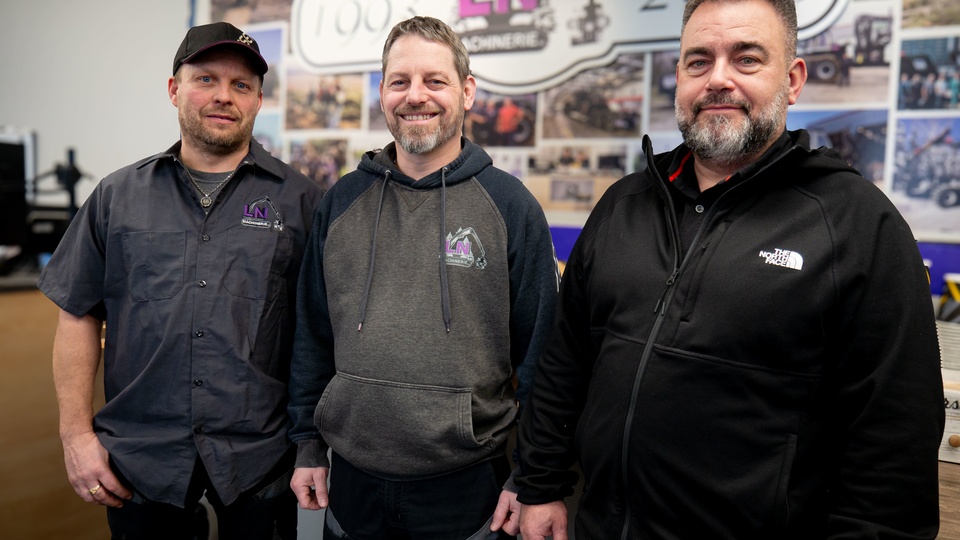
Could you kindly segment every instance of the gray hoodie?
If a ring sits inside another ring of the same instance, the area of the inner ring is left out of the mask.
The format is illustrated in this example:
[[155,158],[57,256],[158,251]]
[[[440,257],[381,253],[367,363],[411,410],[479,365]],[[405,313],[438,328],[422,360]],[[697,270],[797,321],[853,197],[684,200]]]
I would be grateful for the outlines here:
[[519,180],[493,167],[491,158],[478,146],[464,139],[461,155],[443,169],[415,182],[395,168],[395,146],[365,154],[357,170],[343,177],[322,200],[305,254],[297,296],[297,326],[291,376],[292,440],[299,445],[297,467],[325,466],[328,447],[362,470],[385,477],[429,477],[466,467],[500,454],[529,387],[533,371],[553,315],[557,285],[557,269],[549,229],[540,206]]

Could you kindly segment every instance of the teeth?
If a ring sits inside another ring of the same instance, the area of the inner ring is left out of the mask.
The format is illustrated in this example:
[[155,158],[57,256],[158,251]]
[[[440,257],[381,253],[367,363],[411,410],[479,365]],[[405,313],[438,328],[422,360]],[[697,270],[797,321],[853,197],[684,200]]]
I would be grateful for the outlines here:
[[405,118],[410,121],[415,121],[426,120],[430,119],[433,115],[426,114],[423,114],[419,115],[407,115],[403,118]]

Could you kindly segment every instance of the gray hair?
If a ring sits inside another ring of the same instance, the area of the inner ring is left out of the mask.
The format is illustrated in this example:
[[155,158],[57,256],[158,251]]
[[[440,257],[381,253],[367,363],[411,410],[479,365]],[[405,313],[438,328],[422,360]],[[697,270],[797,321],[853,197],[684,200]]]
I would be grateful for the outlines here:
[[[774,9],[779,18],[786,30],[786,44],[787,58],[788,62],[796,57],[798,26],[795,0],[767,0]],[[682,35],[687,23],[695,10],[701,5],[708,2],[732,3],[744,0],[688,0],[685,5],[682,18],[681,31]]]

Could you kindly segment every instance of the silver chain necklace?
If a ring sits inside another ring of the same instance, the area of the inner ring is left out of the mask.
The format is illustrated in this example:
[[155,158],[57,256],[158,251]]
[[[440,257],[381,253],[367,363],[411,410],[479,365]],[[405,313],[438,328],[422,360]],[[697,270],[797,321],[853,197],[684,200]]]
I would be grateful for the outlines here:
[[200,187],[190,172],[190,169],[184,164],[185,171],[187,172],[188,177],[202,196],[200,200],[200,203],[203,208],[209,208],[213,203],[211,196],[214,193],[228,181],[230,180],[236,171],[236,169],[228,174],[223,180],[212,189],[209,193],[205,193]]

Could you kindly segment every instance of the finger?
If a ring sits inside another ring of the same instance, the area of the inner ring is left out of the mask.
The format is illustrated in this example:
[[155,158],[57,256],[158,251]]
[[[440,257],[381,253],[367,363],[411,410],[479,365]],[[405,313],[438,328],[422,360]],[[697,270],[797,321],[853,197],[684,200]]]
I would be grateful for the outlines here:
[[130,500],[133,496],[133,492],[120,481],[118,477],[114,474],[112,470],[108,469],[105,471],[100,473],[99,478],[100,484],[107,490],[110,495],[120,499]]
[[520,531],[519,519],[516,513],[511,513],[508,520],[502,524],[502,528],[505,533],[510,536],[517,536]]
[[124,502],[123,500],[105,488],[102,488],[93,495],[94,502],[106,506],[118,508],[122,507]]
[[325,479],[325,474],[322,482],[318,482],[315,486],[315,491],[316,503],[318,506],[318,508],[325,508],[328,506],[329,500],[328,492]]
[[291,488],[297,499],[300,507],[306,510],[315,510],[319,509],[315,502],[310,486],[291,483]]
[[501,527],[506,519],[506,509],[498,505],[493,515],[490,528],[491,531],[498,531]]

